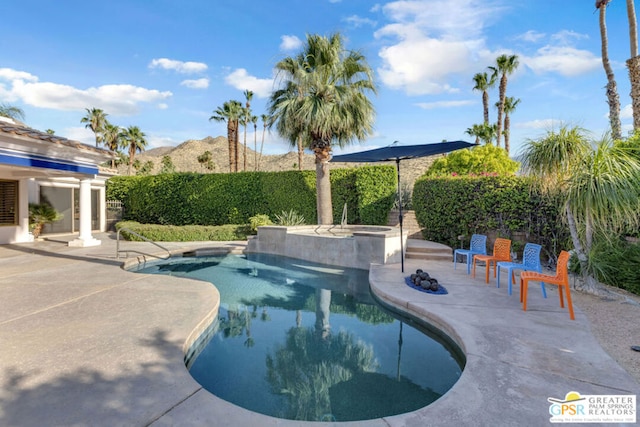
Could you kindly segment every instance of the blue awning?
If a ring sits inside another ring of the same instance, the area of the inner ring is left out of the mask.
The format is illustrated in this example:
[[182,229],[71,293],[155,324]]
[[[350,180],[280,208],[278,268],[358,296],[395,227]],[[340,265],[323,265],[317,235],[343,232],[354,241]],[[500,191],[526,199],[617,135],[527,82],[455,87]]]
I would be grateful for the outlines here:
[[98,169],[97,165],[74,162],[66,160],[53,159],[43,156],[32,154],[22,153],[18,153],[4,150],[0,150],[0,164],[25,167],[29,167],[70,172],[87,175],[98,175]]

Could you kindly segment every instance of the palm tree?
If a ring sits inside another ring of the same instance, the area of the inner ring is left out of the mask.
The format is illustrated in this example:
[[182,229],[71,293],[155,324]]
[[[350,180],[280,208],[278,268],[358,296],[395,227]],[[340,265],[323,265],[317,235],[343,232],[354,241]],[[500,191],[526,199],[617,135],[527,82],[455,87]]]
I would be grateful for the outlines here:
[[599,286],[589,266],[589,255],[593,247],[594,239],[606,239],[613,235],[617,235],[618,231],[627,224],[637,224],[638,188],[640,184],[640,162],[625,149],[606,136],[593,146],[583,130],[577,127],[570,128],[563,126],[557,132],[550,131],[540,139],[527,141],[522,157],[522,170],[533,178],[544,193],[559,192],[575,252],[580,264],[583,290],[598,294]]
[[230,172],[238,172],[238,130],[239,120],[242,114],[242,105],[239,101],[231,100],[224,103],[222,107],[218,107],[213,113],[209,120],[227,123],[227,135],[229,151],[229,162]]
[[96,148],[103,140],[103,133],[105,125],[107,121],[106,118],[108,115],[102,109],[94,108],[88,109],[87,107],[86,111],[87,113],[85,117],[81,118],[81,123],[86,123],[85,127],[90,129],[94,132],[95,136],[96,144]]
[[480,135],[482,134],[482,130],[481,129],[482,125],[478,124],[474,124],[471,128],[466,128],[468,129],[464,132],[467,134],[471,136],[475,137],[475,144],[479,144],[480,142]]
[[261,142],[260,154],[258,162],[258,167],[261,160],[263,151],[265,135],[267,128],[270,128],[272,124],[272,120],[270,116],[266,114],[262,114],[261,117],[263,124],[263,130]]
[[487,124],[484,123],[480,124],[475,124],[470,128],[469,128],[464,132],[471,136],[475,136],[476,139],[475,142],[477,145],[481,141],[488,145],[492,143],[496,136],[496,132],[497,128],[496,124]]
[[332,142],[342,147],[357,139],[362,140],[372,133],[375,112],[373,105],[367,97],[368,92],[376,93],[372,70],[361,53],[344,49],[342,36],[337,33],[327,37],[316,35],[308,35],[303,51],[294,58],[286,58],[276,64],[276,69],[284,82],[283,86],[272,94],[269,105],[270,115],[275,119],[278,133],[294,145],[301,135],[303,140],[314,153],[316,161],[317,212],[319,224],[333,224],[330,178],[328,163],[331,156]]
[[242,123],[244,127],[244,139],[243,170],[246,171],[247,169],[247,143],[246,139],[247,127],[251,119],[252,114],[251,113],[251,101],[253,97],[254,93],[248,89],[243,92],[246,100],[245,107],[243,111]]
[[0,117],[6,117],[12,119],[16,119],[24,120],[25,116],[24,112],[21,108],[8,104],[2,103],[0,106]]
[[640,57],[638,53],[637,24],[635,11],[634,0],[626,0],[627,9],[627,13],[629,24],[630,48],[630,53],[631,57],[626,61],[629,72],[631,87],[631,92],[633,116],[634,129],[640,129]]
[[[103,141],[106,148],[114,152],[118,152],[122,144],[121,140],[122,132],[121,134],[122,129],[118,126],[112,124],[107,121],[105,124],[103,132]],[[111,167],[115,169],[115,159],[111,159]]]
[[619,95],[617,89],[617,85],[612,67],[611,67],[608,55],[608,42],[606,22],[606,10],[607,4],[612,0],[596,0],[596,8],[600,10],[599,19],[601,38],[601,42],[602,62],[607,78],[606,92],[609,106],[609,118],[612,136],[615,139],[621,139],[622,135],[621,131],[620,108],[620,104]]
[[257,127],[258,117],[256,116],[251,116],[251,122],[253,123],[254,129],[254,171],[257,171]]
[[494,87],[496,79],[496,73],[492,73],[489,75],[485,72],[481,73],[474,74],[473,80],[475,84],[472,90],[476,90],[482,92],[483,107],[484,115],[484,123],[489,125],[489,97],[488,90]]
[[521,100],[510,97],[506,97],[504,105],[504,132],[503,130],[504,137],[505,147],[504,147],[508,155],[510,151],[510,116],[515,110],[517,106]]
[[519,65],[518,55],[510,55],[502,54],[496,60],[496,67],[489,67],[495,74],[500,76],[499,92],[498,111],[496,135],[496,145],[500,147],[500,142],[503,126],[503,120],[504,106],[506,95],[507,83],[508,75],[512,74]]
[[129,161],[128,174],[131,175],[135,156],[136,152],[143,152],[145,149],[147,144],[146,135],[140,130],[138,126],[130,126],[122,132],[122,137],[126,147],[128,147]]

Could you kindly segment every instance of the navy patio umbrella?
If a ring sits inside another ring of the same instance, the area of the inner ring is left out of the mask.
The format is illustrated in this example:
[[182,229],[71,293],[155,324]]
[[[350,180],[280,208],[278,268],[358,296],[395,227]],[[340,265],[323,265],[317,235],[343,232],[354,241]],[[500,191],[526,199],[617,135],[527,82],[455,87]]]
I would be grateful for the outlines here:
[[398,184],[399,220],[401,243],[401,268],[404,273],[403,224],[402,205],[400,190],[400,161],[402,160],[429,156],[446,153],[457,150],[476,146],[476,144],[462,141],[446,142],[405,146],[397,145],[392,145],[385,147],[366,151],[335,156],[329,161],[334,162],[371,162],[394,161],[396,162]]

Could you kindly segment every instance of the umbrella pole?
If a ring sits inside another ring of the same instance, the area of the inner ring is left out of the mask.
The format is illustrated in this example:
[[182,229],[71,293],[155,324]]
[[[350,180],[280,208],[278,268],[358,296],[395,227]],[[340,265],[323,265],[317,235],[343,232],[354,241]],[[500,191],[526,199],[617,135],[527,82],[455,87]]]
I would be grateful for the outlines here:
[[404,273],[404,264],[403,229],[402,201],[401,189],[400,184],[400,159],[398,158],[396,159],[398,187],[397,193],[398,195],[399,217],[400,236],[401,256],[401,272]]

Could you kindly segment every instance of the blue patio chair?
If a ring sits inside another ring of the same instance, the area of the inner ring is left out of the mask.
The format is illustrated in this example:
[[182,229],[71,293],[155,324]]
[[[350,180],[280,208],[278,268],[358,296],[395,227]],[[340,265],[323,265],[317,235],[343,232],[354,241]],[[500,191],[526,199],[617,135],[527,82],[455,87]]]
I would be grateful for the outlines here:
[[457,255],[466,256],[467,270],[467,274],[471,274],[471,267],[473,255],[479,254],[486,255],[487,251],[486,247],[487,237],[486,235],[477,234],[473,234],[471,238],[470,249],[458,249],[454,250],[454,270],[456,269]]
[[[500,275],[501,269],[506,269],[508,276],[508,294],[512,295],[512,284],[515,284],[515,270],[542,272],[542,268],[540,259],[541,245],[532,243],[527,243],[524,248],[523,253],[523,259],[522,263],[512,262],[497,262],[497,287],[500,287]],[[540,281],[542,290],[543,297],[546,298],[546,292],[544,283]]]

